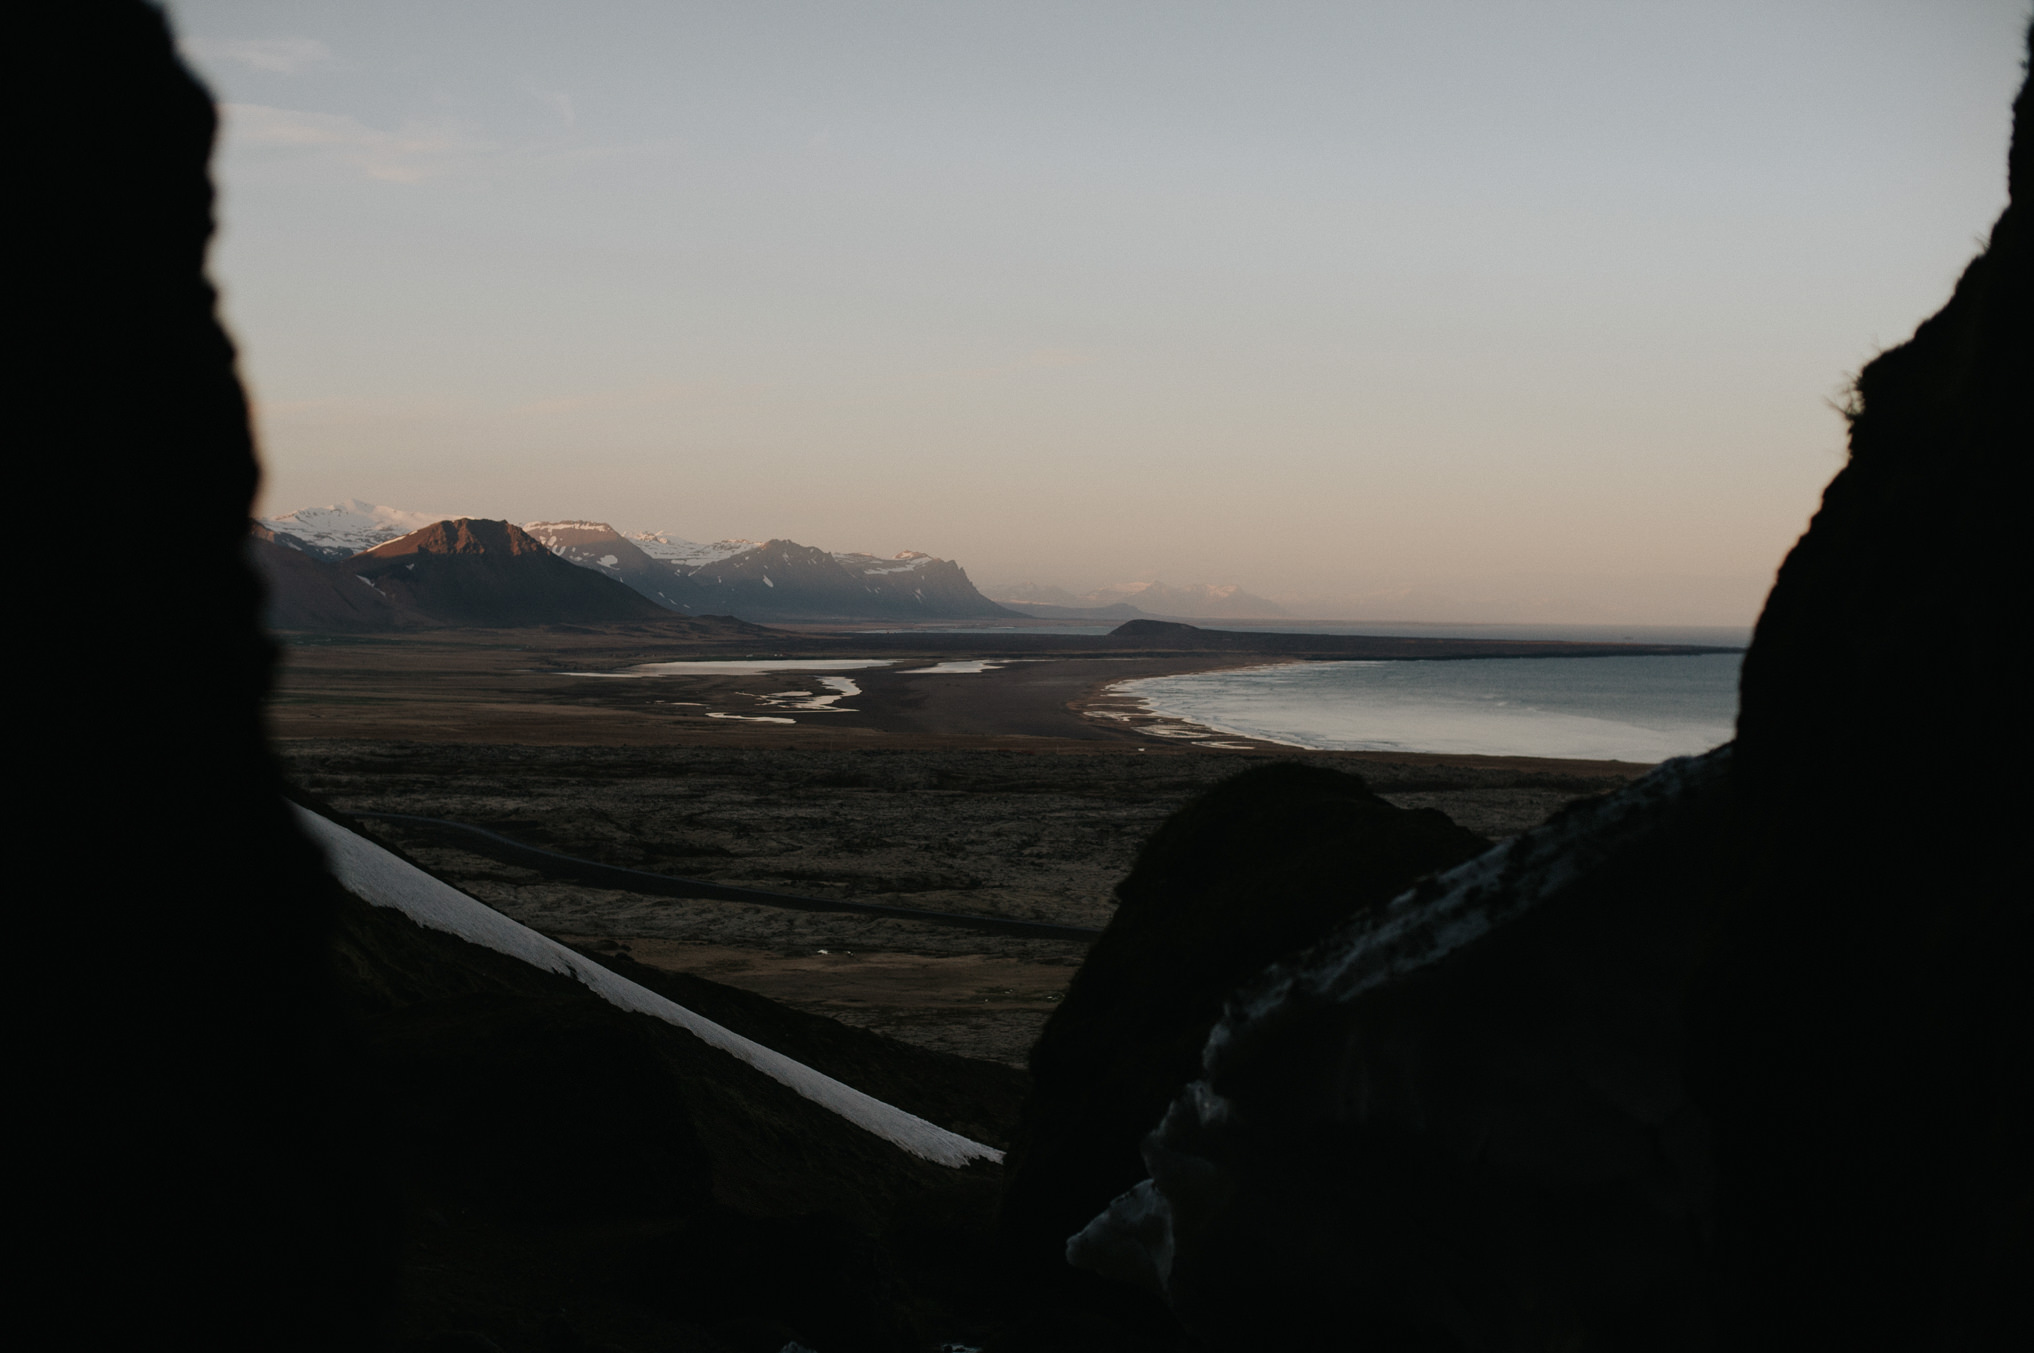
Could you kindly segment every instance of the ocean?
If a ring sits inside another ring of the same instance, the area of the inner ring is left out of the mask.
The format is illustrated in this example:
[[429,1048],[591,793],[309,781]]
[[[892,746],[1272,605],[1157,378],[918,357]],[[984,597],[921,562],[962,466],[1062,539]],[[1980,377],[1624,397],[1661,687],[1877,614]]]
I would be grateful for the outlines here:
[[1344,661],[1291,663],[1126,681],[1112,689],[1143,701],[1152,712],[1227,733],[1315,749],[1400,751],[1652,762],[1705,751],[1733,737],[1741,653],[1703,655],[1429,661]]

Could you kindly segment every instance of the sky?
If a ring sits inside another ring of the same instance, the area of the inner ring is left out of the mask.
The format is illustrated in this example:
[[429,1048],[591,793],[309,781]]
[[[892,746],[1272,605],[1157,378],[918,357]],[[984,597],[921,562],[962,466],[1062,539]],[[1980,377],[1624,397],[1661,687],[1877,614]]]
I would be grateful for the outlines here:
[[257,412],[267,514],[350,499],[513,521],[580,518],[698,538],[787,538],[836,550],[954,557],[982,584],[1234,583],[1316,618],[1747,624],[1842,458],[1846,380],[1940,306],[2000,210],[2026,0],[1572,0],[905,2],[846,0],[171,0],[185,54],[223,106],[215,275]]

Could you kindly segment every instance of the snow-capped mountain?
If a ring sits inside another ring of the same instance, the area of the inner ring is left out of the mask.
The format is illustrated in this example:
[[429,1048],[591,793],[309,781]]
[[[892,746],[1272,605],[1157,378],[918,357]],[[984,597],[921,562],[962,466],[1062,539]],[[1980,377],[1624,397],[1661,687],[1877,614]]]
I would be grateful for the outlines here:
[[1007,614],[973,587],[957,563],[912,550],[887,558],[857,553],[832,553],[784,539],[763,542],[726,540],[703,546],[663,532],[641,531],[626,536],[602,522],[528,522],[524,530],[564,559],[610,576],[665,606],[689,614],[728,614],[750,619],[916,619],[977,617]]
[[332,560],[347,558],[455,515],[405,511],[356,499],[343,504],[305,508],[260,520],[260,524],[276,534],[278,543]]

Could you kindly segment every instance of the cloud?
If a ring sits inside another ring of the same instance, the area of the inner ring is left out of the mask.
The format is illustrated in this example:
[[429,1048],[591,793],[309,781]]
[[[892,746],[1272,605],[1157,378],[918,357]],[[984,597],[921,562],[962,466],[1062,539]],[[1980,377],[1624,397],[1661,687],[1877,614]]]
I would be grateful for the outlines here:
[[330,60],[333,54],[324,43],[311,38],[223,39],[187,38],[178,43],[181,50],[187,57],[197,61],[235,62],[259,71],[292,74],[307,66]]
[[227,132],[233,144],[243,147],[327,154],[379,181],[414,183],[465,167],[474,158],[500,148],[459,125],[410,123],[397,131],[383,131],[350,116],[247,104],[228,104],[223,107]]

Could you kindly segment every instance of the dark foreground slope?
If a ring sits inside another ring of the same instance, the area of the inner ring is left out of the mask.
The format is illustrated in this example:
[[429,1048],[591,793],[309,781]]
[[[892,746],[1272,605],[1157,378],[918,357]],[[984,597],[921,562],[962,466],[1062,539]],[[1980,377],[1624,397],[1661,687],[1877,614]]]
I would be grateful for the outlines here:
[[[957,1170],[915,1159],[683,1031],[646,1016],[617,1010],[571,977],[547,972],[348,898],[339,906],[340,989],[358,1029],[404,1235],[394,1334],[417,1341],[480,1333],[504,1350],[597,1347],[774,1353],[792,1341],[813,1348],[899,1353],[981,1331],[972,1271],[982,1269],[998,1171],[985,1165]],[[729,1028],[954,1128],[1007,1136],[1022,1077],[1008,1069],[902,1045],[715,984],[618,964]]]

